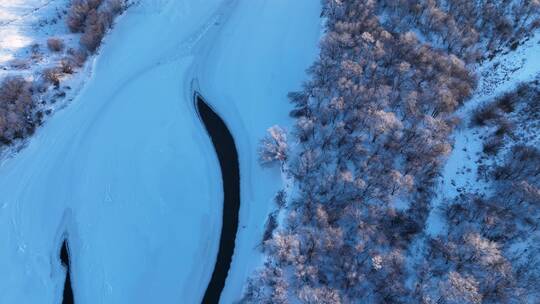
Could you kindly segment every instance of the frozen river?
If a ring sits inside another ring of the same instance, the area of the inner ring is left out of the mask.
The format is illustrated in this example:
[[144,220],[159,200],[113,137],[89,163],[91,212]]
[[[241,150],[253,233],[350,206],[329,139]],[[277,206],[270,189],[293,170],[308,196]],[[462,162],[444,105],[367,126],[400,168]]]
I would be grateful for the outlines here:
[[261,169],[257,163],[256,148],[266,129],[275,124],[290,126],[287,92],[300,89],[302,81],[306,79],[305,70],[315,59],[320,31],[320,3],[312,0],[199,0],[143,0],[140,4],[131,8],[107,38],[94,65],[92,74],[78,98],[48,121],[15,157],[5,160],[0,167],[0,303],[60,303],[64,287],[65,273],[59,254],[65,235],[69,243],[71,280],[75,303],[199,303],[211,278],[219,247],[224,195],[218,159],[211,141],[198,118],[193,102],[193,91],[198,90],[227,124],[237,144],[240,168],[241,198],[238,232],[232,262],[221,298],[221,303],[231,303],[240,297],[244,281],[263,260],[257,248],[274,195],[281,185],[280,171]]

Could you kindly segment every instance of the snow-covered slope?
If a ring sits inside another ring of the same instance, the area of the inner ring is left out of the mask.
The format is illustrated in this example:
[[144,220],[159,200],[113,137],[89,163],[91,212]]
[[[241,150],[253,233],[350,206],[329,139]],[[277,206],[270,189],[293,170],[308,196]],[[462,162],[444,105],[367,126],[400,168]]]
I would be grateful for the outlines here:
[[59,303],[64,275],[58,259],[62,235],[67,231],[70,243],[73,285],[76,303],[195,303],[200,301],[214,265],[218,244],[222,198],[218,162],[212,146],[195,114],[192,101],[193,90],[197,88],[216,109],[230,127],[239,148],[242,186],[241,220],[235,255],[222,302],[229,303],[240,297],[243,281],[260,262],[256,247],[262,234],[262,228],[274,194],[280,183],[279,171],[263,171],[257,164],[256,147],[266,128],[276,123],[289,124],[286,92],[299,88],[306,69],[316,57],[320,8],[317,1],[257,0],[234,1],[226,0],[143,0],[140,4],[131,8],[108,38],[95,64],[92,78],[72,104],[52,118],[18,155],[3,162],[0,168],[0,265],[3,279],[0,285],[0,303]]

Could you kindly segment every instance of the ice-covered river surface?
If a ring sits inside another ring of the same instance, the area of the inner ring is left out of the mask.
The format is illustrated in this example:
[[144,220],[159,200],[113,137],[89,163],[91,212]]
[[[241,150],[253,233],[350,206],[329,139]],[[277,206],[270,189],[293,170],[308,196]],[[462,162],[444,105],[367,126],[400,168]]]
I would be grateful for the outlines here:
[[0,303],[59,303],[62,296],[65,276],[60,259],[63,237],[67,235],[70,250],[71,280],[76,303],[200,303],[211,276],[218,250],[223,202],[222,184],[218,160],[211,142],[197,117],[193,102],[193,90],[200,91],[227,124],[237,144],[240,165],[241,191],[240,223],[232,263],[220,303],[231,303],[240,298],[243,282],[262,261],[258,249],[266,217],[281,181],[278,170],[264,170],[257,165],[256,146],[267,128],[275,124],[289,126],[287,92],[298,89],[305,78],[305,69],[315,60],[320,32],[320,1],[306,0],[142,0],[140,4],[131,8],[107,38],[94,65],[93,73],[78,98],[48,121],[29,142],[27,147],[15,156],[2,162],[0,172]]

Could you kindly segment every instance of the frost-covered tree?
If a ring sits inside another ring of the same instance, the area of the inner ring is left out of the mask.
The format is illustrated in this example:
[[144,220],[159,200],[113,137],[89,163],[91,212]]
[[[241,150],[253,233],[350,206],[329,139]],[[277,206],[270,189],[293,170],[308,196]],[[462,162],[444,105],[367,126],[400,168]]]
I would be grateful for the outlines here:
[[288,148],[286,132],[280,126],[274,126],[268,129],[268,135],[263,138],[260,145],[259,149],[259,153],[260,163],[263,165],[270,165],[275,162],[279,162],[283,163],[287,158]]

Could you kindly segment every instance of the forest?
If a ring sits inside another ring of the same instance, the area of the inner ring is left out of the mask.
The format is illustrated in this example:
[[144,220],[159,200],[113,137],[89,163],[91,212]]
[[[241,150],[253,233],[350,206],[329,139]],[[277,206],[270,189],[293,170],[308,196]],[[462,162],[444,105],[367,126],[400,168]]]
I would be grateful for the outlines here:
[[[540,299],[540,231],[540,152],[536,141],[540,98],[537,82],[523,84],[513,92],[488,102],[475,112],[470,122],[461,122],[455,112],[472,97],[478,85],[476,67],[498,55],[516,49],[540,27],[540,2],[536,0],[498,1],[477,0],[363,1],[323,0],[325,28],[318,59],[309,70],[310,78],[301,91],[289,93],[295,125],[289,133],[277,126],[272,127],[260,147],[261,163],[266,166],[278,165],[294,185],[291,191],[281,191],[276,195],[277,211],[270,216],[261,248],[266,256],[264,266],[255,273],[246,285],[243,303],[537,303]],[[437,193],[437,180],[453,145],[451,133],[463,123],[471,128],[484,127],[491,132],[485,139],[482,160],[477,172],[489,189],[485,193],[464,191],[454,200],[445,202],[438,208],[447,229],[438,235],[430,234],[425,225]]]

